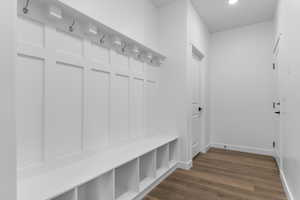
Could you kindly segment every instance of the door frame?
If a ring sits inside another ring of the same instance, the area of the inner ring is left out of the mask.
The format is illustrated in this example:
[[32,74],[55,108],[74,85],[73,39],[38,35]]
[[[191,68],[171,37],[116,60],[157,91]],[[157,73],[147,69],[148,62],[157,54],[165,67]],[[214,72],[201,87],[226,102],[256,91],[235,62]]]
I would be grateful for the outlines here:
[[[201,112],[201,118],[200,116],[201,122],[201,135],[200,144],[196,147],[195,151],[194,149],[193,142],[192,121],[194,116],[193,115],[193,111],[192,111],[190,116],[191,118],[190,128],[191,134],[190,133],[191,139],[191,146],[192,158],[193,158],[200,153],[206,153],[206,149],[207,149],[205,145],[206,137],[206,131],[205,133],[206,127],[206,90],[207,90],[206,86],[206,82],[205,77],[206,79],[205,73],[205,69],[202,67],[205,57],[204,53],[200,50],[194,45],[192,44],[192,49],[191,59],[198,59],[199,61],[199,70],[203,71],[199,71],[200,77],[199,75],[200,85],[200,91],[199,91],[201,107],[204,109]],[[193,110],[193,91],[192,92],[192,98],[190,104],[191,110]],[[194,62],[195,61],[191,60],[191,65],[193,61]]]
[[[275,97],[280,103],[279,110],[281,113],[281,115],[277,116],[274,117],[275,123],[274,125],[276,130],[275,131],[275,137],[277,140],[277,147],[274,149],[275,153],[275,157],[280,168],[282,168],[282,137],[283,127],[284,129],[282,114],[284,114],[282,108],[283,101],[280,93],[280,89],[281,85],[280,80],[280,71],[279,73],[280,67],[279,63],[280,51],[280,45],[282,37],[282,36],[281,32],[276,38],[273,50],[273,68],[276,67],[273,70],[274,76],[273,74],[274,80],[274,86],[276,91],[275,92],[277,96],[274,95],[274,100],[275,102]],[[275,104],[275,109],[279,109],[278,108]]]

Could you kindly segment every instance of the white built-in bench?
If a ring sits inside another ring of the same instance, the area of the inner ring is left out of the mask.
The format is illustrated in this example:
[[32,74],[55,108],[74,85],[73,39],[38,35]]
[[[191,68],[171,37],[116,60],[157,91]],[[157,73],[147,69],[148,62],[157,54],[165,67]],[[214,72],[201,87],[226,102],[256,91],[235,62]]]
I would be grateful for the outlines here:
[[156,136],[154,137],[142,139],[98,154],[93,155],[79,161],[73,162],[44,172],[29,176],[21,176],[18,180],[18,200],[124,200],[139,199],[165,176],[169,173],[176,169],[178,157],[178,142],[176,136]]

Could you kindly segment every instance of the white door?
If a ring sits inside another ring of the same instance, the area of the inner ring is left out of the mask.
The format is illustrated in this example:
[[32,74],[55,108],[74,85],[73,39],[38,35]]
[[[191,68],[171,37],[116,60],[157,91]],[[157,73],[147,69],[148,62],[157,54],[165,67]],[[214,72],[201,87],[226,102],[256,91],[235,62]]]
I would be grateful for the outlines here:
[[192,117],[192,149],[193,157],[195,156],[203,150],[204,146],[204,130],[203,115],[203,95],[203,79],[202,74],[203,76],[201,65],[201,58],[193,53],[192,66],[192,110],[193,108]]

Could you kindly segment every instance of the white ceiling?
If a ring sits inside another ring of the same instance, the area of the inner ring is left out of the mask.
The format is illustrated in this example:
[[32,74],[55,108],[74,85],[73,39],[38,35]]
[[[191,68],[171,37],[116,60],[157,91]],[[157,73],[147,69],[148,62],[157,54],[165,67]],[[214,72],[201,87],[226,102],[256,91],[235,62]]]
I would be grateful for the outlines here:
[[[211,32],[215,32],[224,30],[240,26],[248,25],[265,21],[270,20],[274,17],[275,12],[277,3],[277,0],[241,0],[235,5],[228,5],[228,0],[192,0],[195,7],[199,14],[207,25]],[[175,0],[152,0],[155,5],[158,7]]]

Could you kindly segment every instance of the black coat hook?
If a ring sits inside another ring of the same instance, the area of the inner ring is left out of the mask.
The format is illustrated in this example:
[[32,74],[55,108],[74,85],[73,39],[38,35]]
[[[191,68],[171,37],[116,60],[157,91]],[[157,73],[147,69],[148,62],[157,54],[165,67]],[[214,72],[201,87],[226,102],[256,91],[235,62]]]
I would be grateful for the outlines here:
[[99,39],[100,44],[104,44],[105,43],[105,39],[106,35],[104,34],[100,39],[100,41]]
[[25,7],[24,5],[23,12],[25,14],[27,14],[29,11],[28,7],[29,7],[30,0],[26,0]]
[[71,25],[69,27],[69,31],[72,32],[74,31],[75,21],[75,19],[73,19],[73,21]]
[[127,45],[125,41],[124,44],[121,50],[122,50],[122,53],[125,53]]

